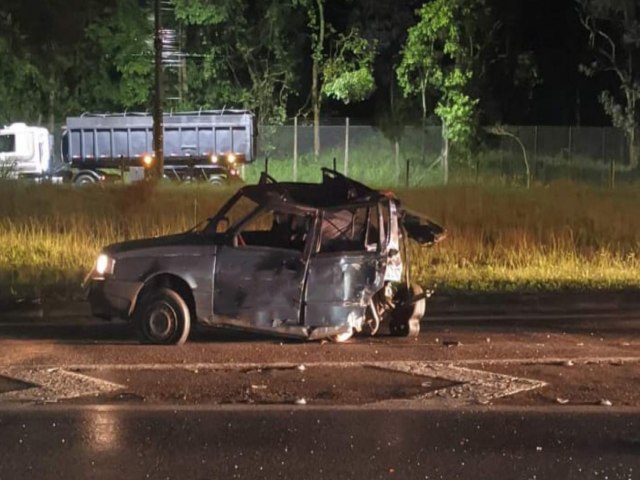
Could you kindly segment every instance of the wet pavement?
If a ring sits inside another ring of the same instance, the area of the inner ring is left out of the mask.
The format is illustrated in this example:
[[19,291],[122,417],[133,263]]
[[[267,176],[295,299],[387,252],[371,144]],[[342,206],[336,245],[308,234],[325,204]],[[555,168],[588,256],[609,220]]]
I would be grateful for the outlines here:
[[187,479],[325,479],[426,479],[481,478],[519,479],[537,478],[614,479],[635,479],[640,471],[640,416],[634,413],[609,412],[481,411],[438,410],[280,409],[260,408],[228,409],[109,407],[79,407],[0,410],[0,479],[34,478],[59,479]]
[[593,310],[484,313],[461,311],[422,321],[422,334],[416,339],[357,337],[344,344],[321,342],[305,343],[223,331],[198,330],[183,347],[140,346],[128,325],[97,322],[84,316],[0,318],[0,480],[27,478],[346,478],[640,478],[640,315],[630,308]]

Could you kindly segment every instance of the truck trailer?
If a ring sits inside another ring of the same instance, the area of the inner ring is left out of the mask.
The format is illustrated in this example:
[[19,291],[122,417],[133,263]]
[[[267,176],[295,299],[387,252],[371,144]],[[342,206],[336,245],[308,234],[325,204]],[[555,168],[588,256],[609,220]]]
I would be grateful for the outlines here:
[[[214,184],[226,184],[239,177],[242,165],[255,161],[255,117],[251,112],[244,110],[213,110],[208,111],[168,113],[163,116],[164,177],[176,181],[204,180]],[[111,179],[137,181],[146,177],[155,164],[153,145],[153,117],[148,113],[121,113],[117,114],[84,114],[79,117],[68,117],[63,131],[61,155],[63,160],[70,168],[72,182],[79,184],[95,183]]]

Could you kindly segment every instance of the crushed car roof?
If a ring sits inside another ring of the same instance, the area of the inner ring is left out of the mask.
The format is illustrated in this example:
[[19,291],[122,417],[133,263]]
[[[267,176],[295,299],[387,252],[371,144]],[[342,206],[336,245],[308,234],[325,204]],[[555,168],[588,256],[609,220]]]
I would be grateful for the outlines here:
[[257,203],[263,203],[272,202],[277,199],[283,202],[315,208],[330,208],[353,203],[375,201],[384,198],[383,194],[334,170],[322,168],[322,183],[284,182],[278,182],[263,172],[259,184],[246,186],[241,189],[241,193]]
[[[322,168],[322,183],[279,182],[263,172],[258,184],[245,186],[237,194],[244,195],[258,204],[301,209],[331,209],[350,206],[355,204],[375,202],[389,197],[385,193],[375,190],[332,169]],[[402,208],[398,211],[408,235],[415,240],[424,245],[430,245],[443,240],[446,236],[446,230],[421,213]]]

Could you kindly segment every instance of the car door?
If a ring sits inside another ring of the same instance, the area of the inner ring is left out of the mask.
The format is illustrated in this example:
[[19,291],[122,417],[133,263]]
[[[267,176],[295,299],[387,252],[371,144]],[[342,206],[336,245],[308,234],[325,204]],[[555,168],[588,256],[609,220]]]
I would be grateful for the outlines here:
[[383,287],[386,257],[383,253],[384,223],[381,212],[375,204],[356,207],[325,211],[322,217],[317,251],[310,256],[305,296],[305,325],[309,327],[335,327],[350,323],[354,326],[360,321],[370,297]]
[[307,233],[314,221],[314,215],[264,209],[238,226],[230,235],[227,243],[218,247],[214,271],[214,297],[213,302],[214,322],[261,330],[299,328],[302,289],[306,270],[305,256],[307,241]]

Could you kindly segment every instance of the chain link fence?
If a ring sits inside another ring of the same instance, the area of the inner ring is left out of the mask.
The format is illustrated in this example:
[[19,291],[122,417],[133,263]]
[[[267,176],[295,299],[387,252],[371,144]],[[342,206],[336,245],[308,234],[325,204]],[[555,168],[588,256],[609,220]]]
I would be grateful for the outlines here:
[[265,166],[264,159],[268,158],[268,173],[279,180],[318,181],[320,167],[334,167],[365,183],[380,186],[405,186],[440,185],[446,180],[444,169],[448,167],[448,182],[491,182],[507,184],[523,184],[526,173],[525,156],[533,183],[546,184],[557,181],[583,182],[603,186],[613,186],[617,182],[635,180],[635,171],[630,168],[628,143],[622,130],[610,127],[522,126],[506,126],[502,128],[510,135],[498,135],[483,131],[480,145],[471,152],[458,152],[452,148],[446,167],[441,157],[443,142],[440,126],[421,127],[407,126],[388,132],[372,126],[354,125],[345,120],[342,125],[321,125],[320,130],[320,150],[317,160],[314,154],[313,126],[298,124],[279,126],[262,126],[259,130],[258,144],[259,148],[258,163],[246,169],[246,181],[255,181]]

